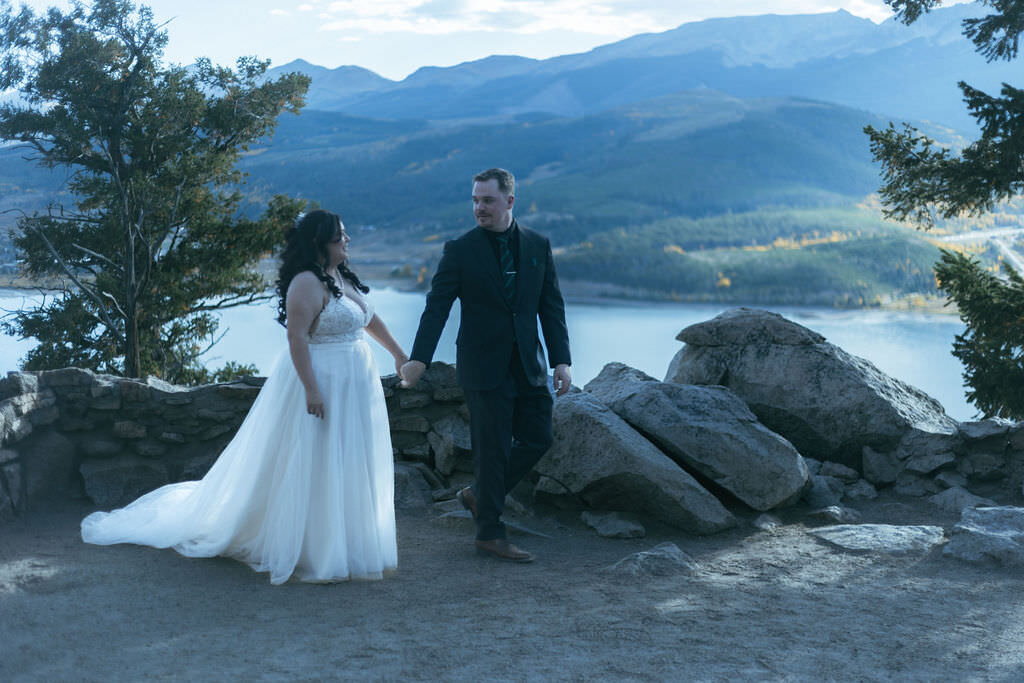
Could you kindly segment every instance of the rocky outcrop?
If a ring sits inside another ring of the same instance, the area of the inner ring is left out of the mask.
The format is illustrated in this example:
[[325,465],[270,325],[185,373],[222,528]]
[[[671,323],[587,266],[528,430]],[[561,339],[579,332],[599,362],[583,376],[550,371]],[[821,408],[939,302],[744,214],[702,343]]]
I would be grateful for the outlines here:
[[822,336],[775,313],[739,307],[682,330],[676,338],[686,344],[671,362],[666,379],[676,383],[726,386],[742,398],[765,426],[787,438],[802,454],[822,460],[835,461],[861,471],[865,447],[876,453],[899,453],[884,477],[894,481],[891,470],[903,471],[909,461],[922,454],[932,455],[932,445],[925,452],[915,447],[915,441],[957,435],[957,423],[947,416],[939,403],[921,391],[882,373],[872,364],[825,341]]
[[634,430],[608,407],[586,392],[565,394],[556,401],[554,413],[554,444],[534,469],[541,477],[536,489],[538,495],[556,499],[567,496],[596,509],[631,511],[643,513],[684,530],[699,534],[710,534],[735,526],[736,520],[716,498],[674,462]]
[[800,495],[808,479],[807,469],[802,457],[788,441],[763,426],[740,398],[724,387],[683,385],[658,381],[642,372],[619,363],[610,363],[585,388],[682,466],[721,487],[752,508],[763,511],[794,502]]

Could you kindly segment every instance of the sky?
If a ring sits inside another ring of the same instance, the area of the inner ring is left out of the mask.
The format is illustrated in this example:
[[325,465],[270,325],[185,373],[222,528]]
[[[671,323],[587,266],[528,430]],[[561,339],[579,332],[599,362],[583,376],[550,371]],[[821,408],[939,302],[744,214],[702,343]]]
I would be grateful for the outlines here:
[[[231,65],[241,55],[257,55],[279,66],[298,58],[330,68],[346,65],[357,65],[398,81],[422,66],[448,66],[496,54],[543,58],[581,52],[640,33],[667,31],[682,24],[709,18],[765,14],[805,14],[843,10],[879,23],[893,14],[882,0],[265,0],[151,0],[147,2],[160,22],[168,21],[169,42],[165,55],[169,62],[187,64],[204,55],[219,64]],[[60,0],[15,0],[37,9],[68,4]],[[943,4],[959,4],[968,0],[951,0]]]

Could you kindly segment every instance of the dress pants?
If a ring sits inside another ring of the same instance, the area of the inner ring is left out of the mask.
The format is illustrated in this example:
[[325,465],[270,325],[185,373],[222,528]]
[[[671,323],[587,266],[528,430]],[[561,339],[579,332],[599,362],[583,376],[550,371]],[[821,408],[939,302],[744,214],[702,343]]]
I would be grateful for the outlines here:
[[553,441],[552,420],[553,400],[546,383],[539,387],[530,384],[523,369],[518,349],[514,347],[507,374],[496,388],[481,391],[465,390],[470,415],[471,437],[476,479],[473,489],[477,503],[477,540],[489,540],[506,537],[506,529],[501,520],[505,497],[547,451]]

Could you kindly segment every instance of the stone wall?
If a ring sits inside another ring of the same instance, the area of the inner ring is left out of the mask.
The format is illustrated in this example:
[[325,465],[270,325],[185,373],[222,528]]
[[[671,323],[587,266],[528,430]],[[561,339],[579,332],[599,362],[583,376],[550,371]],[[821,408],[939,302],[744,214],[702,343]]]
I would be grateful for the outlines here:
[[[263,378],[195,387],[179,387],[156,379],[139,380],[96,374],[86,370],[69,368],[43,372],[12,372],[0,382],[0,519],[9,519],[52,497],[88,497],[101,508],[119,506],[150,490],[167,483],[201,478],[239,427],[264,382]],[[396,460],[409,462],[437,489],[455,469],[470,470],[468,415],[461,390],[456,386],[453,366],[435,362],[415,390],[395,390],[399,380],[394,375],[382,378],[391,424]]]
[[[800,499],[816,509],[875,496],[881,488],[900,496],[934,496],[953,505],[982,496],[1005,505],[1019,502],[1024,484],[1024,424],[995,419],[960,423],[948,417],[936,401],[827,342],[820,335],[770,312],[737,308],[679,333],[684,344],[663,382],[620,364],[609,363],[598,378],[554,402],[555,444],[536,467],[532,497],[556,504],[642,513],[697,533],[709,533],[736,523],[726,505],[743,504],[758,512],[791,505]],[[201,478],[239,427],[263,383],[261,379],[195,387],[107,376],[71,368],[56,371],[11,373],[0,382],[0,519],[10,518],[53,496],[86,497],[102,509],[117,507],[162,484]],[[382,378],[396,460],[396,507],[417,508],[454,496],[452,477],[472,472],[467,408],[452,365],[434,363],[414,390],[400,389],[395,375]]]

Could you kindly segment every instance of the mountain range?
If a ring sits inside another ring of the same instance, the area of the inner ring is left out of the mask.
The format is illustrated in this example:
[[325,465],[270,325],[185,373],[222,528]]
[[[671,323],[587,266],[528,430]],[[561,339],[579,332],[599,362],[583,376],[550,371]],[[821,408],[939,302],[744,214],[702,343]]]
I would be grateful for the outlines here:
[[956,82],[961,79],[988,91],[997,91],[1001,82],[1017,80],[1019,64],[1001,62],[987,63],[960,32],[963,19],[987,12],[981,5],[969,4],[934,10],[909,27],[891,19],[877,24],[844,11],[807,15],[769,15],[715,19],[689,23],[663,33],[639,35],[583,53],[540,60],[509,56],[494,56],[449,67],[423,67],[401,81],[391,81],[359,67],[345,66],[331,70],[299,60],[271,70],[270,76],[294,70],[314,76],[307,107],[373,118],[423,118],[437,120],[492,118],[536,112],[575,117],[683,90],[710,89],[738,97],[803,97],[836,103],[890,117],[921,120],[969,132],[974,130],[974,121],[965,111]]
[[[961,79],[989,91],[1016,78],[1019,64],[986,63],[961,34],[960,21],[986,11],[976,4],[936,10],[909,28],[892,20],[877,24],[842,11],[817,15],[741,17],[692,23],[664,33],[640,35],[584,53],[541,60],[499,55],[446,68],[426,67],[396,82],[354,65],[330,69],[299,60],[270,71],[268,77],[297,70],[313,77],[306,108],[297,116],[283,115],[274,136],[249,152],[241,162],[254,205],[280,191],[340,212],[362,248],[372,247],[410,274],[430,269],[444,240],[472,225],[468,199],[471,175],[488,166],[504,166],[518,174],[517,216],[550,236],[566,278],[616,286],[622,294],[658,298],[860,305],[936,291],[931,269],[938,250],[921,232],[882,220],[870,196],[879,184],[863,125],[885,126],[890,120],[909,120],[943,142],[958,147],[975,134],[955,84]],[[60,184],[39,168],[28,170],[16,149],[0,146],[0,204],[28,209]]]

